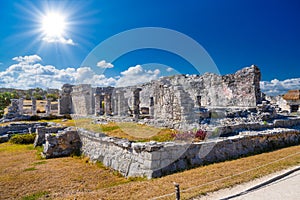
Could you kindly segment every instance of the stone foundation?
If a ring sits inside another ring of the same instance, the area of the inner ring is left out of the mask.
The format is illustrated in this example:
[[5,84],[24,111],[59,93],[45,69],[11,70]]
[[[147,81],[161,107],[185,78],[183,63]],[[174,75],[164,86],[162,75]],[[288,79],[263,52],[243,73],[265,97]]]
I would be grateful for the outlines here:
[[239,135],[227,138],[211,139],[202,142],[189,144],[190,143],[181,143],[169,142],[159,143],[155,142],[139,143],[133,143],[127,140],[108,137],[103,134],[99,134],[80,129],[78,131],[82,144],[82,153],[94,161],[100,161],[106,166],[116,170],[125,176],[135,176],[151,178],[162,176],[205,164],[223,161],[230,159],[234,159],[239,157],[262,152],[292,145],[300,144],[300,131],[296,129],[276,128],[266,131],[243,132]]
[[[138,142],[133,142],[123,139],[110,137],[102,133],[96,133],[82,129],[68,128],[62,131],[60,127],[37,127],[38,132],[36,141],[39,141],[39,144],[44,143],[44,148],[43,155],[47,158],[66,156],[80,152],[92,160],[101,162],[106,166],[118,171],[123,175],[127,177],[141,177],[154,178],[210,163],[213,163],[237,158],[251,154],[255,154],[288,146],[300,144],[300,118],[282,119],[283,120],[276,119],[273,123],[251,124],[246,124],[239,126],[230,126],[218,127],[217,134],[209,131],[204,141],[195,143],[178,141],[166,142],[148,142],[144,143]],[[235,136],[223,137],[219,136],[230,134]],[[41,140],[45,135],[45,142]]]

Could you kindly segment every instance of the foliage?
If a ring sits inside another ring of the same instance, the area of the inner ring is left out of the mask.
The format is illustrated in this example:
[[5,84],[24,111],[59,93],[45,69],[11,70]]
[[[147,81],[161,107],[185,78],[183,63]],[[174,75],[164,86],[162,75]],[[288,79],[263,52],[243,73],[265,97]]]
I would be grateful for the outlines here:
[[43,96],[39,94],[35,93],[34,92],[33,97],[37,100],[43,100]]
[[15,144],[32,144],[34,142],[36,135],[35,133],[31,134],[18,134],[14,135],[10,138],[9,142]]
[[58,99],[58,95],[56,94],[54,94],[48,93],[46,96],[47,99],[51,98],[53,100],[51,101],[56,101]]

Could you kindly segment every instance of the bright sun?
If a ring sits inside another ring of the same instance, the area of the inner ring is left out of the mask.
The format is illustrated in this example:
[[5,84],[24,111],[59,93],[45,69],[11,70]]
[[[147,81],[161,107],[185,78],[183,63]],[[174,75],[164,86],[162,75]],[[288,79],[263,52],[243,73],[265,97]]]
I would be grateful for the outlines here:
[[55,37],[61,37],[65,31],[66,25],[64,16],[58,13],[50,13],[43,17],[42,24],[42,29],[44,33],[46,36]]

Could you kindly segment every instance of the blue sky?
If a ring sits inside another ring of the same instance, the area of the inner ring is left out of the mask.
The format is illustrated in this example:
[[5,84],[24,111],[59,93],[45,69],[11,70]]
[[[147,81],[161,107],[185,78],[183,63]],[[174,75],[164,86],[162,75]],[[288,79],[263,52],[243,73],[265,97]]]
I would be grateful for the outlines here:
[[[260,67],[262,74],[262,89],[271,94],[282,93],[288,89],[300,88],[300,11],[300,3],[296,0],[279,1],[275,0],[260,1],[256,0],[201,0],[173,1],[169,0],[137,1],[133,0],[125,1],[79,1],[0,1],[0,87],[15,87],[19,88],[40,87],[60,87],[63,82],[80,83],[92,83],[96,85],[113,85],[132,84],[157,78],[161,76],[177,73],[193,74],[197,72],[191,63],[172,52],[155,49],[140,49],[126,54],[113,61],[109,61],[100,53],[93,53],[93,49],[102,42],[111,37],[124,31],[144,27],[158,27],[170,29],[184,34],[199,43],[207,52],[213,60],[221,74],[233,73],[241,68],[254,64]],[[60,16],[55,22],[54,29],[60,26],[60,19],[64,18],[63,33],[50,33],[44,26],[44,22],[49,13],[54,13]],[[90,53],[98,60],[100,64],[84,62]],[[109,47],[108,52],[115,50]]]

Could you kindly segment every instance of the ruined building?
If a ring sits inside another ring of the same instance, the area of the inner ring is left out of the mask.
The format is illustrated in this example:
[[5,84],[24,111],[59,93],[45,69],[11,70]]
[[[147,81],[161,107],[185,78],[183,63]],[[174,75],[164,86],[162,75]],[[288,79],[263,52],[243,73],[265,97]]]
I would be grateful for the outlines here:
[[300,113],[300,90],[289,90],[284,96],[283,94],[283,99],[287,101],[287,105],[289,108],[289,112],[297,112],[299,111]]
[[167,121],[173,124],[180,123],[192,123],[197,122],[202,108],[252,108],[261,102],[261,95],[259,83],[261,77],[260,70],[255,65],[240,70],[233,74],[226,75],[222,76],[210,73],[206,73],[203,75],[176,75],[168,77],[164,77],[144,84],[133,86],[115,88],[111,87],[101,87],[93,88],[87,84],[76,85],[76,86],[65,84],[62,89],[59,101],[59,114],[94,115],[121,116],[130,116],[136,119],[142,116],[154,119]]

